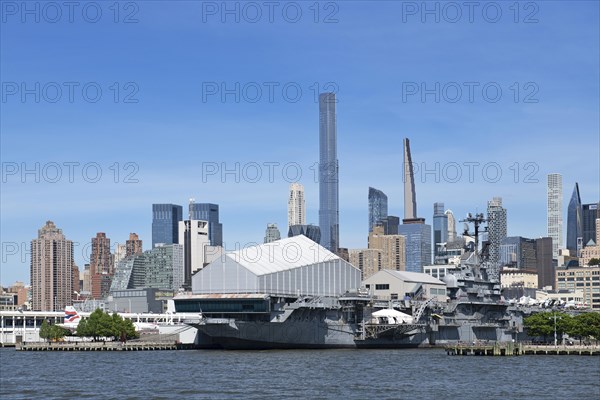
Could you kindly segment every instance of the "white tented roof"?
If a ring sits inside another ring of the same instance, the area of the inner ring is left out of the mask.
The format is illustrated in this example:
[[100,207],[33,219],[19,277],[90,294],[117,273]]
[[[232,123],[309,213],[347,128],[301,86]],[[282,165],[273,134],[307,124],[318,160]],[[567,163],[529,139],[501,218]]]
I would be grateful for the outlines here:
[[287,270],[318,263],[330,261],[341,260],[338,256],[303,235],[299,235],[293,237],[242,249],[237,251],[227,253],[226,256],[256,275],[264,275]]
[[444,285],[446,284],[444,282],[428,274],[422,273],[404,271],[386,270],[381,270],[389,273],[405,282],[424,283]]

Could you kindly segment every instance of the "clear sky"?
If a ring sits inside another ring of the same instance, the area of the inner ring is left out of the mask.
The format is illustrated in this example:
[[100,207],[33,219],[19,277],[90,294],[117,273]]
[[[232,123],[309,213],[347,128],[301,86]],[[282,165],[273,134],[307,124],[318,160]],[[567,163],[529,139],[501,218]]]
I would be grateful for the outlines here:
[[2,260],[0,282],[29,281],[29,243],[47,220],[53,220],[76,245],[75,258],[81,269],[86,261],[91,237],[102,231],[114,242],[124,242],[131,231],[139,234],[147,250],[151,243],[151,203],[170,202],[187,206],[188,199],[219,204],[226,248],[234,249],[237,243],[262,242],[267,223],[277,223],[286,237],[288,185],[298,177],[305,186],[309,222],[318,224],[318,185],[313,175],[318,158],[318,91],[337,91],[338,152],[340,171],[340,239],[342,247],[366,247],[368,186],[376,187],[388,194],[390,214],[402,217],[402,137],[411,138],[413,161],[419,165],[416,175],[418,214],[431,222],[434,201],[443,202],[459,219],[468,212],[484,211],[489,198],[501,196],[508,211],[508,234],[535,237],[546,235],[546,174],[556,172],[563,174],[565,211],[576,180],[585,204],[600,199],[599,6],[598,1],[477,2],[470,8],[459,2],[425,2],[377,1],[290,2],[217,2],[183,1],[81,2],[69,7],[60,2],[2,2],[0,66],[2,93],[0,117],[2,170],[1,215]]

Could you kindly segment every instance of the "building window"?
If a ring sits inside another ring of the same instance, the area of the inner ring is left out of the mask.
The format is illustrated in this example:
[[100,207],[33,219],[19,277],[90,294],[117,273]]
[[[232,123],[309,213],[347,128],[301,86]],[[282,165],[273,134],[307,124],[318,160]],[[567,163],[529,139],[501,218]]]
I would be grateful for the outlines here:
[[389,290],[389,284],[376,284],[375,286],[375,290]]

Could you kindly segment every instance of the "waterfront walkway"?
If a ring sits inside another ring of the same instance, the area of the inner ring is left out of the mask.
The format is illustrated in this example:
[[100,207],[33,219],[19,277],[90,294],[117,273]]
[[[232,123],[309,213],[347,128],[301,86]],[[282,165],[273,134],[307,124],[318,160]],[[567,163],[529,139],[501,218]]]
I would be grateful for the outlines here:
[[195,345],[172,342],[154,342],[142,341],[136,342],[132,341],[123,343],[119,342],[43,342],[17,343],[15,347],[17,351],[138,351],[161,350],[176,350],[193,349]]
[[445,349],[448,355],[466,355],[489,356],[508,356],[531,355],[575,355],[596,356],[600,356],[600,346],[596,345],[588,346],[573,346],[535,345],[507,342],[509,343],[479,344],[459,344],[446,346]]

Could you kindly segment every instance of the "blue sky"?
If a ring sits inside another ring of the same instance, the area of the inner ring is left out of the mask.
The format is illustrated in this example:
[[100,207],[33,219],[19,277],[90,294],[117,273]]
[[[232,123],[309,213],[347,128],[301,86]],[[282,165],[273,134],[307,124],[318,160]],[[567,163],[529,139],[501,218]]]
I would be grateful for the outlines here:
[[[169,202],[186,205],[189,198],[220,204],[226,247],[262,241],[267,223],[276,222],[286,234],[288,186],[300,168],[307,196],[308,221],[318,224],[318,185],[314,178],[314,166],[318,159],[318,105],[313,97],[317,91],[335,88],[338,94],[338,154],[340,166],[340,245],[351,248],[367,246],[367,187],[373,186],[388,194],[390,214],[402,216],[402,137],[410,137],[414,162],[432,173],[416,172],[418,214],[431,222],[434,202],[441,201],[460,218],[470,211],[483,211],[492,196],[501,196],[508,211],[508,235],[543,236],[546,232],[546,174],[557,171],[563,175],[565,212],[575,181],[579,182],[583,202],[600,199],[599,2],[580,1],[508,2],[478,2],[471,17],[460,1],[461,18],[448,2],[426,4],[440,15],[423,13],[422,2],[362,1],[313,2],[276,2],[272,17],[263,2],[227,2],[232,13],[223,13],[222,2],[120,2],[117,16],[113,2],[81,2],[69,17],[69,10],[28,1],[29,15],[21,2],[3,2],[0,42],[2,94],[0,115],[2,172],[1,209],[2,260],[0,282],[29,281],[29,243],[48,219],[53,220],[76,245],[75,258],[81,268],[85,262],[90,240],[98,231],[106,232],[113,242],[125,242],[130,231],[139,233],[147,249],[151,242],[151,203]],[[39,174],[22,175],[23,168],[34,170],[39,162]],[[221,168],[235,170],[239,162],[239,172],[220,176]],[[214,176],[205,172],[216,163],[220,171]],[[474,165],[473,180],[468,179],[468,165]],[[256,165],[261,166],[262,177],[256,179]],[[269,179],[269,165],[273,165],[274,179]],[[462,175],[453,181],[459,165]]]

